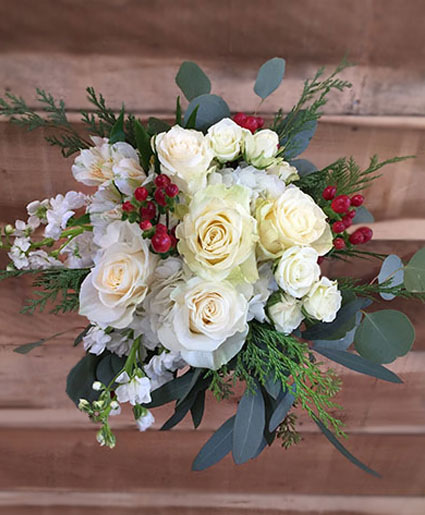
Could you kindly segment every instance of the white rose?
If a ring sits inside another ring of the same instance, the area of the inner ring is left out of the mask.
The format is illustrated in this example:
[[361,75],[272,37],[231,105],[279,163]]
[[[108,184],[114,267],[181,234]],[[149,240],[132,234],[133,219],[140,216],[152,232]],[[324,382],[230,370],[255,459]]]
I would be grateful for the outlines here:
[[212,149],[215,155],[220,162],[232,161],[238,157],[241,151],[241,144],[243,136],[243,131],[241,127],[229,118],[225,118],[220,121],[209,128],[206,138]]
[[329,225],[326,220],[326,215],[310,196],[301,191],[297,186],[289,185],[278,199],[269,199],[257,202],[256,217],[258,224],[261,250],[264,258],[277,258],[288,248],[294,246],[311,246],[322,256],[332,249],[332,235]]
[[206,281],[196,277],[175,289],[171,295],[174,305],[164,321],[158,332],[159,338],[163,346],[172,351],[181,353],[181,357],[191,366],[217,369],[236,355],[243,346],[248,330],[247,317],[248,303],[244,295],[238,292],[232,284],[228,282]]
[[190,129],[185,129],[177,125],[166,132],[161,133],[153,137],[152,144],[156,151],[160,162],[162,172],[170,177],[179,187],[185,193],[193,194],[200,189],[206,187],[206,179],[208,174],[211,170],[211,163],[214,157],[214,153],[202,132]]
[[267,173],[278,176],[280,179],[286,183],[290,183],[299,179],[299,175],[297,169],[286,161],[282,161],[281,163],[274,165],[267,169]]
[[250,194],[247,188],[240,186],[234,186],[227,188],[223,185],[214,185],[206,188],[195,194],[189,206],[189,211],[177,228],[176,235],[179,240],[178,249],[190,269],[195,273],[206,279],[214,279],[219,280],[227,278],[232,272],[232,279],[243,281],[254,282],[258,277],[255,255],[255,246],[258,239],[255,220],[250,213]]
[[103,248],[95,260],[95,266],[82,283],[80,293],[80,314],[101,325],[106,325],[121,329],[126,327],[131,323],[136,306],[145,298],[151,273],[156,261],[156,257],[149,253],[148,245],[144,239],[137,225],[119,221],[110,224],[104,237],[100,239],[100,244]]
[[309,315],[318,320],[325,322],[332,322],[336,317],[337,313],[341,306],[342,297],[340,292],[337,287],[337,281],[331,281],[326,277],[322,277],[320,281],[316,282],[304,300],[303,306]]
[[263,169],[271,166],[276,163],[276,156],[279,149],[279,138],[276,132],[269,129],[259,130],[254,134],[247,130],[244,130],[244,157],[247,163],[251,164],[257,168]]
[[311,247],[298,247],[296,246],[289,249],[284,252],[281,257],[277,268],[275,272],[275,278],[280,287],[287,293],[297,298],[301,298],[308,293],[312,286],[320,278],[320,267],[317,262],[319,256],[316,250]]
[[274,324],[277,331],[281,332],[285,334],[289,334],[299,327],[304,318],[301,307],[303,306],[300,301],[291,296],[282,294],[279,301],[274,303],[268,307],[268,315]]

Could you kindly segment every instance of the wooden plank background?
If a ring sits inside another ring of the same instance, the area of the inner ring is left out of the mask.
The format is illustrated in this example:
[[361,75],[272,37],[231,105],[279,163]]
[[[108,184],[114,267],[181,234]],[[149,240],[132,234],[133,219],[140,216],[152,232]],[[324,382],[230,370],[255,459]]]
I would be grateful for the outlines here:
[[[364,166],[373,152],[382,157],[416,154],[417,158],[387,168],[384,177],[367,191],[367,204],[376,216],[374,249],[408,257],[425,242],[425,37],[423,29],[425,6],[423,0],[214,0],[150,0],[0,0],[0,89],[23,95],[34,106],[34,88],[42,87],[65,100],[77,129],[82,129],[77,112],[88,107],[84,89],[90,84],[103,93],[116,111],[124,100],[126,107],[143,118],[153,115],[168,118],[172,115],[178,90],[173,80],[182,59],[196,60],[211,77],[214,92],[224,96],[233,111],[253,111],[259,106],[252,88],[258,66],[276,54],[288,59],[284,85],[262,105],[259,112],[268,118],[280,106],[287,112],[300,94],[303,80],[321,65],[334,66],[346,51],[358,66],[345,71],[354,88],[342,94],[335,94],[325,108],[325,116],[305,156],[321,167],[344,155],[352,155]],[[188,421],[169,433],[135,431],[128,411],[113,421],[119,440],[114,452],[99,448],[94,440],[95,428],[74,408],[64,393],[65,375],[83,352],[70,346],[73,334],[85,323],[76,316],[19,316],[18,311],[30,287],[28,280],[13,280],[0,284],[0,514],[44,514],[217,514],[390,514],[419,515],[425,513],[425,329],[423,305],[404,301],[384,305],[405,310],[416,326],[417,338],[413,352],[390,367],[403,377],[403,385],[392,385],[342,370],[344,389],[339,399],[346,409],[342,416],[350,436],[347,446],[361,459],[384,475],[380,480],[369,477],[348,464],[316,430],[307,418],[300,416],[303,443],[287,452],[275,445],[254,462],[236,468],[229,458],[208,472],[190,473],[190,462],[210,433],[235,410],[237,399],[218,405],[209,398],[207,415],[199,431],[193,432]],[[25,215],[25,203],[77,187],[70,173],[71,162],[44,143],[42,133],[28,134],[0,119],[0,224]],[[378,265],[365,261],[352,266],[324,263],[327,273],[373,278]],[[24,356],[12,352],[15,346],[70,328],[71,332]],[[157,429],[169,411],[161,407],[155,414]]]

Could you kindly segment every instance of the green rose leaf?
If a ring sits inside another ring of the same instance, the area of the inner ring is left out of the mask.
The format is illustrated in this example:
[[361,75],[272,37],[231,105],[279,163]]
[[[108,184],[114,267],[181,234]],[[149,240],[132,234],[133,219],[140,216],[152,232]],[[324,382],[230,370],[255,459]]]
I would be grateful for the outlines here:
[[285,71],[285,60],[281,58],[275,57],[264,63],[259,69],[254,87],[254,92],[263,100],[266,98],[278,88],[283,79]]
[[415,332],[413,327],[407,316],[400,312],[395,310],[384,310],[373,313],[366,313],[362,322],[356,331],[355,340],[355,347],[358,353],[364,358],[376,363],[389,363],[395,360],[397,357],[405,355],[412,347],[415,337]]
[[204,94],[193,99],[190,103],[186,111],[184,118],[184,125],[187,126],[189,120],[196,107],[199,106],[196,115],[196,121],[195,128],[199,130],[206,131],[209,127],[222,119],[230,116],[230,111],[226,102],[220,97],[216,95]]
[[211,89],[211,83],[208,77],[196,63],[190,61],[186,61],[182,63],[175,79],[177,84],[189,102],[198,96],[210,93]]
[[411,292],[425,292],[425,247],[416,252],[409,262],[405,268],[404,280],[404,284],[407,290]]
[[[379,285],[386,281],[390,279],[390,286],[397,286],[403,283],[404,277],[403,263],[401,259],[396,255],[390,255],[383,261],[378,277]],[[380,293],[380,296],[385,300],[393,300],[395,297],[395,295],[387,293]]]

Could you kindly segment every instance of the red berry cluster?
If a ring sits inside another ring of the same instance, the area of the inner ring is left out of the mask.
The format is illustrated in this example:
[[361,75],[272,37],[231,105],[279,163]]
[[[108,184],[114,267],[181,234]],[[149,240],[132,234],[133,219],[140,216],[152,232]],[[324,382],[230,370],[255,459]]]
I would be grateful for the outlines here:
[[346,247],[347,242],[353,245],[363,244],[368,242],[372,239],[373,233],[369,227],[360,227],[350,235],[347,235],[346,230],[352,225],[352,221],[356,214],[356,208],[362,205],[364,201],[363,195],[357,194],[350,198],[348,195],[340,195],[336,196],[337,190],[336,186],[330,185],[322,191],[322,197],[326,200],[331,202],[330,206],[331,210],[328,213],[333,221],[332,226],[332,231],[336,234],[341,234],[341,236],[336,237],[333,242],[335,249],[341,250]]
[[260,117],[249,116],[244,113],[240,112],[234,116],[233,120],[240,126],[249,130],[253,133],[258,129],[262,128],[264,125],[264,119]]
[[166,224],[159,222],[163,214],[168,222],[168,212],[174,210],[176,198],[179,193],[179,189],[177,185],[171,182],[170,178],[163,174],[159,174],[154,181],[154,187],[149,189],[142,186],[135,189],[133,197],[130,201],[126,201],[122,204],[123,214],[123,219],[128,220],[133,223],[138,223],[143,233],[143,237],[151,239],[151,246],[153,251],[165,257],[176,248],[177,242],[175,235],[175,228],[169,229]]

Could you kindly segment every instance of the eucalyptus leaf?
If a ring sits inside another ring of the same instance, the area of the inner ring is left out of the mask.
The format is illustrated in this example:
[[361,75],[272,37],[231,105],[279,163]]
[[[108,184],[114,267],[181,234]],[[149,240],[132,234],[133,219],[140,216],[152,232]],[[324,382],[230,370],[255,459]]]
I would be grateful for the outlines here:
[[194,368],[193,371],[192,377],[190,382],[188,383],[186,388],[183,392],[179,397],[177,403],[178,404],[184,401],[193,389],[198,381],[202,379],[201,374],[203,373],[203,369],[201,368]]
[[394,373],[381,365],[369,361],[356,354],[342,350],[334,349],[334,350],[322,348],[314,345],[312,349],[329,359],[357,372],[393,383],[402,383],[403,381]]
[[285,71],[285,60],[281,58],[275,57],[264,63],[259,69],[254,87],[254,92],[263,100],[266,98],[278,88],[283,79]]
[[[397,255],[391,254],[386,257],[382,264],[378,277],[378,283],[381,284],[386,281],[390,279],[390,286],[397,286],[403,283],[404,279],[404,275],[403,262]],[[396,296],[392,294],[386,293],[380,293],[380,296],[385,300],[393,300]]]
[[117,143],[115,142],[125,141],[126,137],[125,138],[124,125],[124,106],[121,110],[120,114],[115,123],[112,127],[110,132],[109,139],[109,143],[112,144]]
[[275,376],[273,372],[271,372],[266,379],[264,386],[267,392],[272,398],[276,400],[278,397],[283,388],[282,384],[280,380],[276,380]]
[[294,395],[290,392],[288,390],[277,405],[270,419],[269,424],[269,430],[272,432],[276,430],[279,425],[280,425],[287,415],[293,404],[295,400]]
[[414,255],[406,266],[405,269],[404,280],[404,284],[407,290],[411,292],[425,292],[425,248],[422,248],[414,254]]
[[395,310],[384,310],[372,313],[366,313],[362,322],[356,331],[355,340],[355,347],[358,353],[363,357],[375,363],[389,363],[395,360],[397,357],[405,355],[412,347],[415,337],[415,331],[410,321],[407,316],[400,312]]
[[309,161],[305,159],[296,159],[291,161],[290,160],[290,164],[296,168],[300,177],[304,177],[313,173],[317,171],[318,170],[317,168],[314,164]]
[[315,421],[319,428],[334,447],[345,457],[352,463],[364,471],[376,477],[382,477],[377,472],[367,466],[355,457],[348,451],[328,428],[317,418],[313,417],[314,422]]
[[195,98],[201,95],[210,93],[211,89],[211,83],[208,77],[196,63],[189,61],[184,61],[180,67],[175,80],[177,84],[189,102]]
[[97,380],[96,371],[97,366],[102,357],[94,354],[88,353],[73,367],[67,377],[66,392],[73,402],[78,406],[79,400],[83,398],[89,401],[97,400],[98,392],[92,389],[93,382]]
[[252,457],[251,459],[256,459],[263,451],[266,447],[267,447],[268,443],[265,437],[263,437],[259,447],[256,452]]
[[144,406],[149,409],[152,408],[157,407],[170,402],[175,401],[181,397],[185,392],[192,379],[193,375],[193,371],[190,371],[185,374],[166,383],[152,392],[151,397],[152,399],[150,403]]
[[79,345],[83,340],[92,326],[92,324],[88,324],[84,329],[83,331],[78,334],[73,343],[73,345],[74,347]]
[[205,390],[201,390],[197,395],[194,403],[190,409],[193,423],[195,429],[199,426],[202,420],[204,412],[205,406]]
[[232,450],[233,458],[236,464],[240,464],[244,463],[253,457],[259,448],[262,440],[265,426],[265,405],[263,396],[260,388],[257,384],[253,391],[247,389],[244,394],[239,404],[235,420],[233,435],[233,446]]
[[193,99],[190,103],[186,111],[184,118],[184,125],[186,126],[196,106],[199,106],[197,112],[195,128],[199,130],[206,131],[209,127],[222,119],[230,116],[230,111],[228,106],[222,98],[216,95],[204,94]]
[[68,332],[68,331],[69,330],[58,333],[57,333],[49,337],[43,338],[37,341],[21,345],[12,350],[15,352],[21,354],[26,354],[33,350],[34,349]]
[[[283,148],[283,155],[286,160],[292,160],[306,150],[317,129],[318,124],[317,120],[310,120],[304,122],[298,132],[290,136],[290,138],[286,137],[281,139],[280,144]],[[280,126],[280,132],[282,132],[287,124],[288,123],[295,124],[296,120],[304,115],[304,111],[300,110],[293,118],[290,114],[283,120]]]
[[235,416],[233,416],[225,422],[210,438],[202,448],[193,462],[192,469],[196,471],[204,470],[217,463],[227,455],[231,451],[233,442],[233,431]]
[[354,341],[355,334],[357,327],[360,323],[362,319],[362,315],[359,311],[356,316],[355,321],[355,326],[351,330],[346,333],[344,337],[334,340],[313,340],[314,347],[318,349],[342,350],[347,350]]
[[160,429],[162,431],[169,430],[177,425],[187,414],[193,405],[196,399],[196,394],[191,394],[181,403],[176,405],[174,414],[166,421]]
[[356,213],[352,221],[353,224],[373,223],[375,220],[373,216],[369,210],[364,206],[361,206],[357,208]]

